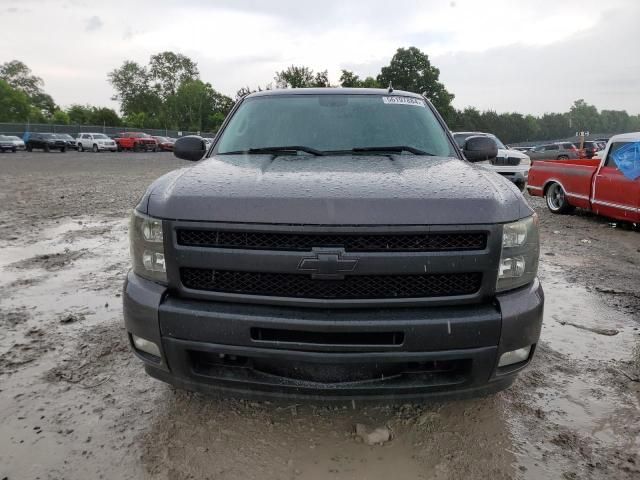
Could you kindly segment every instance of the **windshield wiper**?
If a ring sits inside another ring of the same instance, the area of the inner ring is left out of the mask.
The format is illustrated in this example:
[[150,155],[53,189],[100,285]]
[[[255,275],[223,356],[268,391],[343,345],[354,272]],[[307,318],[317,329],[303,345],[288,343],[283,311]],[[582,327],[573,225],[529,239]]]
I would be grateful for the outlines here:
[[251,148],[247,150],[243,150],[228,152],[220,153],[225,155],[236,154],[265,154],[263,153],[279,154],[294,153],[299,151],[311,154],[317,156],[322,156],[326,154],[319,150],[310,147],[302,146],[281,146],[279,147],[273,147]]
[[357,147],[350,150],[353,152],[383,152],[400,153],[404,151],[412,153],[416,155],[423,155],[434,156],[434,154],[429,153],[419,149],[409,146],[381,146],[379,147]]

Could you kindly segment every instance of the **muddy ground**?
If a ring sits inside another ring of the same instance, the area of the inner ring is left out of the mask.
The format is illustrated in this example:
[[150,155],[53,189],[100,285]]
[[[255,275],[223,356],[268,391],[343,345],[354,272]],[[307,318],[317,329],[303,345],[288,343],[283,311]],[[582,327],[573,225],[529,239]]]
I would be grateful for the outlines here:
[[[184,163],[167,154],[68,153],[0,154],[0,479],[100,478],[325,479],[611,478],[640,478],[640,267],[640,233],[584,213],[568,216],[551,216],[539,199],[529,199],[540,215],[542,231],[541,277],[547,296],[544,326],[540,346],[532,366],[507,390],[491,397],[454,402],[411,405],[319,405],[277,404],[213,398],[176,390],[147,377],[128,349],[122,324],[120,289],[128,264],[126,214],[152,179]],[[367,446],[354,437],[355,423],[390,429],[393,439],[383,445]]]

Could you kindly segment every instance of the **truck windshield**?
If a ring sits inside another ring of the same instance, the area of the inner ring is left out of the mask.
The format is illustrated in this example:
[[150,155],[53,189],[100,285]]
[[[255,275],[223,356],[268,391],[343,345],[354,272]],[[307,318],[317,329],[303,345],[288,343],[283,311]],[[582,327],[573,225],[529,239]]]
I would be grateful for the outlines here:
[[442,127],[424,101],[415,97],[375,95],[324,94],[262,96],[246,99],[235,113],[222,135],[214,151],[219,154],[286,146],[302,146],[322,152],[350,152],[354,149],[364,149],[375,154],[375,147],[393,149],[399,153],[412,154],[411,150],[439,156],[455,156],[454,151]]

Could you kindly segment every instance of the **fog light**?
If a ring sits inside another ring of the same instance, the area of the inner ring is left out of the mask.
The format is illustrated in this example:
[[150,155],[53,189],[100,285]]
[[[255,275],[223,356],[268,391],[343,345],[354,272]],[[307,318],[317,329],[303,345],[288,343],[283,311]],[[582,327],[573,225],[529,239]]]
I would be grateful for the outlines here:
[[526,361],[529,357],[531,346],[527,346],[516,350],[506,352],[501,355],[499,362],[498,367],[502,367]]
[[165,258],[163,253],[154,252],[149,250],[144,250],[142,258],[143,264],[145,268],[149,271],[154,272],[166,272],[165,263]]
[[499,279],[513,278],[517,278],[522,276],[525,272],[526,263],[523,256],[515,256],[501,259],[501,262],[499,268]]
[[149,354],[157,357],[161,357],[161,354],[159,348],[155,343],[135,335],[132,335],[133,342],[136,349]]

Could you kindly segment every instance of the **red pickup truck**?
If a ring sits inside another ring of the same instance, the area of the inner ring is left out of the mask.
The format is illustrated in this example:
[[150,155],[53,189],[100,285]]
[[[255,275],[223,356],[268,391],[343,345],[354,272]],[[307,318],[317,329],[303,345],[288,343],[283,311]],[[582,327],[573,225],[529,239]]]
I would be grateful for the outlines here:
[[119,151],[126,150],[131,150],[135,151],[148,150],[157,151],[158,145],[155,139],[151,136],[145,133],[139,132],[123,132],[115,139]]
[[[615,153],[621,148],[630,143],[640,142],[640,132],[613,136],[609,141],[600,158],[573,160],[549,160],[535,161],[530,169],[527,188],[530,195],[544,196],[549,210],[554,213],[568,213],[577,207],[590,210],[600,215],[627,222],[640,223],[640,176],[624,175],[614,159]],[[630,165],[637,171],[640,166],[640,158],[633,157]]]

